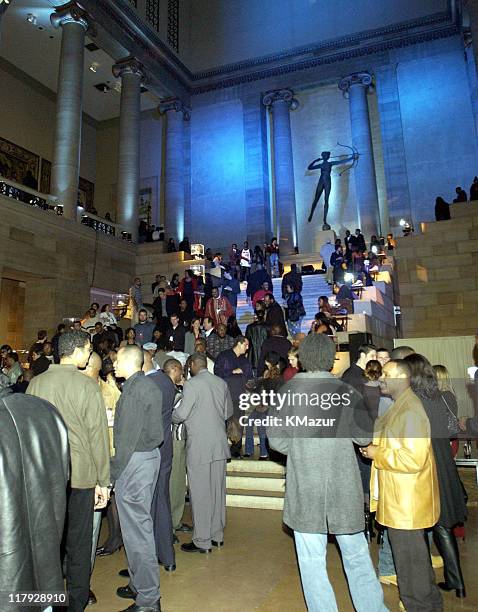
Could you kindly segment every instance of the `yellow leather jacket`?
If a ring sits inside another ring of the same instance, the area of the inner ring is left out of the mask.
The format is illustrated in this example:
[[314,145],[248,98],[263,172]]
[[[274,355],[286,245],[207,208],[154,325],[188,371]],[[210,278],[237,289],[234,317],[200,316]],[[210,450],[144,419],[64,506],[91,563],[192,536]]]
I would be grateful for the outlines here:
[[375,511],[378,523],[391,528],[412,530],[432,527],[438,522],[440,514],[439,490],[434,456],[431,444],[429,420],[419,399],[409,387],[399,397],[386,413],[376,421],[373,443],[379,447],[373,461],[370,492],[371,500],[371,511]]

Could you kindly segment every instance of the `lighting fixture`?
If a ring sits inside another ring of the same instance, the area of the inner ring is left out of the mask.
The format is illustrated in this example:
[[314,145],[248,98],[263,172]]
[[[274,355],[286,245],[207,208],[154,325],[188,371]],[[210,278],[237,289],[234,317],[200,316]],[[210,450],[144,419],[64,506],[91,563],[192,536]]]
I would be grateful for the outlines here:
[[29,13],[26,18],[28,22],[34,25],[36,25],[37,21],[37,16],[31,13]]
[[93,72],[94,73],[96,73],[99,66],[100,65],[96,62],[92,62],[89,67],[89,70]]

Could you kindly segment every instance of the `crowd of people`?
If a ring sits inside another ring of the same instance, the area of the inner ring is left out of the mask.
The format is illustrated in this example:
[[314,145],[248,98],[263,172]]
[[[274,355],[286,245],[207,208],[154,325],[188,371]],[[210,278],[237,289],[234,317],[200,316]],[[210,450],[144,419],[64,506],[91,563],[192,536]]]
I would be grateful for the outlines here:
[[[335,306],[329,296],[318,296],[318,312],[307,335],[300,330],[303,313],[301,273],[294,267],[282,277],[281,290],[287,313],[275,298],[271,270],[259,259],[244,267],[242,253],[225,264],[219,253],[211,260],[220,273],[211,273],[205,283],[188,269],[182,278],[158,275],[151,288],[154,300],[150,308],[143,304],[141,281],[135,278],[130,293],[135,324],[125,330],[109,305],[91,304],[83,319],[59,326],[50,340],[45,330],[39,330],[23,369],[18,356],[8,344],[1,347],[0,406],[0,435],[11,436],[7,423],[17,409],[29,415],[28,436],[49,423],[51,437],[29,457],[33,468],[21,475],[33,489],[42,487],[46,513],[56,518],[56,526],[21,515],[22,499],[15,498],[6,513],[20,512],[22,528],[45,546],[36,545],[27,564],[23,558],[0,560],[1,576],[15,576],[15,590],[62,591],[65,576],[70,610],[78,612],[97,601],[89,586],[96,556],[111,555],[124,546],[129,567],[119,573],[130,581],[117,590],[117,596],[135,601],[125,609],[135,612],[160,611],[159,565],[169,572],[176,571],[177,532],[191,533],[191,541],[180,546],[183,553],[209,554],[223,545],[226,520],[226,462],[231,459],[287,460],[284,522],[294,531],[301,579],[309,611],[336,610],[334,594],[327,576],[325,558],[328,533],[334,534],[340,547],[353,603],[358,612],[386,610],[381,583],[397,585],[405,610],[443,610],[440,589],[466,596],[454,528],[466,520],[466,496],[453,459],[450,441],[462,430],[477,431],[476,419],[458,420],[456,399],[445,367],[431,364],[407,346],[390,351],[369,345],[360,346],[357,360],[338,379],[334,374],[336,316],[350,307],[352,289],[333,273]],[[242,333],[235,317],[237,290],[243,269],[254,320]],[[446,580],[436,585],[429,548],[430,537],[436,541]],[[359,231],[344,238],[353,266],[365,248]],[[372,564],[369,549],[378,522],[381,542],[377,572]],[[348,401],[323,409],[308,398],[348,397]],[[102,512],[106,514],[109,538],[99,547]],[[183,521],[187,488],[191,506],[192,526]],[[254,443],[255,429],[259,439],[258,455]],[[49,478],[47,463],[58,477]],[[311,418],[304,434],[304,420],[304,415]],[[279,396],[281,423],[276,419]],[[389,249],[394,249],[393,237],[388,236]]]

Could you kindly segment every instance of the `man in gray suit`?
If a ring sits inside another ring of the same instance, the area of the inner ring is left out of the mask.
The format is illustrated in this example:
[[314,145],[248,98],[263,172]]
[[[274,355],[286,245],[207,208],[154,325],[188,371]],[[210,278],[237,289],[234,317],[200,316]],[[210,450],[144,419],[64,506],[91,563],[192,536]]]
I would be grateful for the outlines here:
[[193,519],[193,535],[192,542],[181,546],[182,551],[207,553],[211,552],[211,544],[218,547],[223,545],[223,536],[225,524],[226,482],[226,462],[230,455],[227,439],[225,421],[232,416],[233,410],[232,400],[226,382],[207,371],[207,359],[204,354],[196,353],[191,358],[191,372],[192,378],[185,383],[182,404],[172,412],[173,423],[185,422],[187,434],[187,470]]

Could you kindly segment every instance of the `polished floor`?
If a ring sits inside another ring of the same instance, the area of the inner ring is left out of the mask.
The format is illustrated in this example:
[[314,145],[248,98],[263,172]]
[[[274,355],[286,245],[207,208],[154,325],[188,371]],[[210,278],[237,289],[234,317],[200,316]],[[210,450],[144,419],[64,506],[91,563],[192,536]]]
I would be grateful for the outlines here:
[[[257,510],[237,508],[229,508],[227,514],[227,526],[225,536],[225,547],[208,555],[182,553],[177,545],[177,571],[170,574],[161,569],[161,603],[163,612],[246,612],[256,610],[263,612],[305,612],[306,608],[303,600],[296,560],[293,539],[282,529],[282,512],[270,510]],[[444,598],[446,612],[478,611],[478,508],[472,507],[467,525],[466,540],[459,543],[468,596],[465,600],[457,600],[454,594],[447,593]],[[98,604],[87,609],[93,612],[113,612],[124,610],[132,602],[116,597],[116,588],[126,583],[125,579],[118,576],[118,570],[126,566],[124,552],[120,551],[111,556],[97,559],[92,579],[92,587],[98,599]],[[328,546],[328,566],[329,576],[335,591],[340,612],[348,612],[353,610],[339,555],[334,544]],[[385,602],[390,611],[399,611],[398,590],[394,587],[384,586]],[[189,541],[189,534],[178,534],[181,542]],[[377,545],[371,544],[372,555],[376,558]],[[442,570],[437,570],[437,580],[443,580]]]

